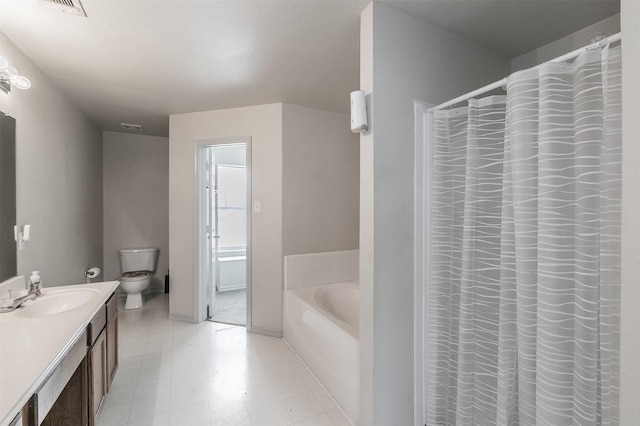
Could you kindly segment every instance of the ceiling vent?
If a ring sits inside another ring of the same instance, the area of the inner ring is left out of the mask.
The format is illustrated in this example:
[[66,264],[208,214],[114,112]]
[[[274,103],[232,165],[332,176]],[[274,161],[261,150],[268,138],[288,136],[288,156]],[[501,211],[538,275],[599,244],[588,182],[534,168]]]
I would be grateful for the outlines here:
[[125,130],[142,131],[144,126],[137,124],[121,123],[122,128],[127,129]]
[[52,9],[63,12],[86,17],[86,13],[82,5],[80,0],[38,0],[40,5],[46,8]]

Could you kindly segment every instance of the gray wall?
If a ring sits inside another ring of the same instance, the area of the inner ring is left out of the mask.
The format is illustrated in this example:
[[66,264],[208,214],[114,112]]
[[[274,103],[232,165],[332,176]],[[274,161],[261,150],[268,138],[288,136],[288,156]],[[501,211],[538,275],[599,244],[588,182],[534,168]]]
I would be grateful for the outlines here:
[[309,108],[285,104],[283,112],[283,255],[358,249],[359,221],[359,136],[350,132],[350,116]]
[[18,273],[26,275],[33,270],[40,270],[44,286],[65,285],[84,282],[84,271],[89,267],[102,265],[102,133],[78,108],[65,98],[57,87],[4,35],[0,33],[0,51],[19,72],[32,80],[31,90],[23,91],[15,89],[8,94],[0,93],[0,110],[16,118],[17,194],[17,222],[21,225],[28,224],[32,225],[32,239],[18,255]]
[[[372,34],[361,34],[361,86],[370,97],[371,131],[361,137],[361,183],[373,187],[361,189],[361,224],[363,231],[374,235],[360,235],[361,358],[362,368],[361,425],[409,425],[414,423],[414,284],[413,278],[414,190],[414,100],[437,104],[499,79],[510,72],[510,61],[501,55],[454,36],[380,3],[374,2],[372,15],[369,10],[363,13],[363,20],[372,19],[372,23],[362,23],[362,28],[369,28]],[[362,40],[372,37],[373,42]]]
[[103,132],[103,157],[104,231],[104,280],[116,280],[120,275],[119,260],[117,250],[121,248],[144,247],[156,247],[160,249],[157,268],[147,292],[164,291],[164,277],[168,270],[169,260],[169,239],[168,235],[169,219],[168,201],[169,181],[169,138],[109,132]]

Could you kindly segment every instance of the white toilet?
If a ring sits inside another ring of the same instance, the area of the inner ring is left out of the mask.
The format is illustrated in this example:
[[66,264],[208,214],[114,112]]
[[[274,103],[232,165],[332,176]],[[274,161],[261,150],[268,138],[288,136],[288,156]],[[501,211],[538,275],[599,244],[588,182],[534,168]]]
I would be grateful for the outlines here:
[[134,309],[142,307],[144,303],[142,292],[149,286],[151,279],[151,275],[156,268],[159,250],[156,248],[134,248],[130,249],[119,249],[120,268],[123,274],[120,278],[120,286],[127,295],[125,309]]

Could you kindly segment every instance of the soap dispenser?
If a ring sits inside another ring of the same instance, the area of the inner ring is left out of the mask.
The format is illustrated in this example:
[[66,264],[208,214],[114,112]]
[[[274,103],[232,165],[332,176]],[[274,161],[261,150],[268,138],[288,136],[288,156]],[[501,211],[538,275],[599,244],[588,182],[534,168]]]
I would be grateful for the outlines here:
[[29,279],[29,287],[30,291],[32,290],[36,295],[37,296],[41,296],[41,279],[39,273],[39,271],[33,271]]

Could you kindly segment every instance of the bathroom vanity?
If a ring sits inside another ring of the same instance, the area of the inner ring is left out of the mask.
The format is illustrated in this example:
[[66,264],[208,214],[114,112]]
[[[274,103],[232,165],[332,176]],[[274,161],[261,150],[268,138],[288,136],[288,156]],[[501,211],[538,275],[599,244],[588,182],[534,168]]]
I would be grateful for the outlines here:
[[12,312],[0,315],[0,426],[26,425],[93,425],[116,372],[118,363],[118,315],[115,291],[119,282],[109,282],[45,288],[41,297]]

